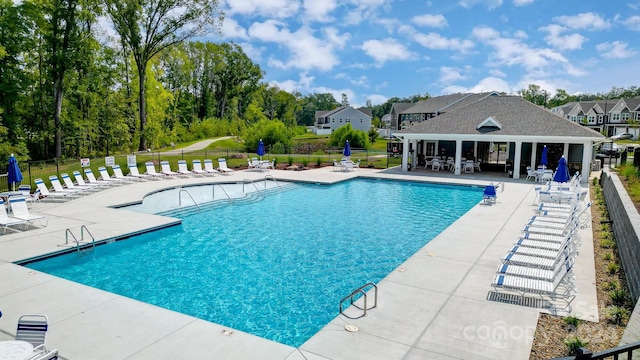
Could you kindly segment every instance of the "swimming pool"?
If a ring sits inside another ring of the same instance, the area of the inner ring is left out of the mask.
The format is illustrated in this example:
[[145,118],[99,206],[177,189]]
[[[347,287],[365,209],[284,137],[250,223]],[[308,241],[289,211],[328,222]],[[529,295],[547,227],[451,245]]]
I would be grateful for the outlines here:
[[482,189],[477,188],[375,180],[353,180],[329,186],[305,184],[283,192],[274,191],[248,202],[234,202],[184,216],[182,225],[147,233],[96,248],[95,253],[84,256],[69,254],[26,265],[31,268],[250,333],[295,347],[299,346],[338,315],[340,300],[365,283],[379,281],[482,199]]

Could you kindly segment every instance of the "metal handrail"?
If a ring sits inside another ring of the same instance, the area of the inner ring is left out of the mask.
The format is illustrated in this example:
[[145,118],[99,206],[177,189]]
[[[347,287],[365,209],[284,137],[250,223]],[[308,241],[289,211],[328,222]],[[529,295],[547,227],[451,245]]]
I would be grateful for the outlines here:
[[93,235],[89,232],[88,228],[84,225],[82,225],[81,228],[81,242],[85,243],[84,242],[84,235],[85,231],[90,236],[92,241],[91,242],[93,250],[95,250],[95,239]]
[[[232,201],[232,199],[223,187],[219,184],[217,184],[220,187],[223,192],[227,197],[229,201]],[[215,184],[213,184],[212,189],[212,200],[215,200]]]
[[264,187],[266,188],[267,179],[268,180],[273,180],[275,182],[279,189],[281,189],[281,187],[275,178],[271,175],[265,175],[264,180]]
[[200,210],[200,206],[198,204],[195,200],[187,190],[181,188],[179,192],[179,207],[183,206],[181,205],[182,201],[181,202],[182,196],[182,194],[184,191],[193,202],[198,209],[199,210]]
[[[339,309],[340,314],[345,316],[351,319],[355,319],[363,317],[367,315],[367,310],[369,310],[377,307],[378,290],[377,286],[373,283],[368,283],[351,292],[351,294],[340,300]],[[343,304],[348,298],[350,301],[350,305],[364,311],[362,315],[357,317],[352,317],[343,313]],[[374,287],[374,303],[372,307],[368,308],[367,305],[367,293],[363,290],[368,287]],[[362,294],[364,299],[364,305],[362,308],[354,304],[353,298],[358,294]]]
[[249,183],[253,185],[257,192],[260,193],[260,191],[252,180],[248,179],[243,179],[243,194],[245,191],[245,184]]

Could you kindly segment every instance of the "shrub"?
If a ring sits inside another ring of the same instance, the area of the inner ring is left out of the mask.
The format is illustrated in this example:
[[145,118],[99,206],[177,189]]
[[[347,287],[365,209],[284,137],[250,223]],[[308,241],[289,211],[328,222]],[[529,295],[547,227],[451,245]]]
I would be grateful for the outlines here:
[[586,347],[589,343],[585,341],[576,336],[573,336],[568,338],[564,340],[564,344],[567,346],[568,354],[569,355],[576,355],[577,350],[580,348]]
[[289,156],[288,159],[288,164],[290,167],[293,163],[293,157]]
[[611,240],[605,239],[600,242],[600,246],[605,249],[611,249],[615,248],[615,242]]
[[303,166],[306,167],[308,166],[309,160],[307,158],[303,158],[302,161]]
[[577,327],[580,321],[581,320],[574,316],[566,316],[568,317],[564,317],[563,320],[566,325],[570,325],[576,327]]
[[618,280],[614,279],[604,283],[604,285],[603,285],[605,290],[616,290],[621,288],[621,286]]
[[607,266],[607,269],[608,273],[613,275],[613,274],[617,273],[619,269],[619,265],[614,262],[610,262]]
[[603,256],[603,260],[609,261],[613,259],[613,256],[611,252],[605,252]]
[[618,288],[610,291],[608,295],[612,302],[614,306],[624,306],[626,302],[627,296],[627,292],[623,289]]
[[595,177],[593,178],[592,179],[592,185],[595,186],[598,184],[598,179],[599,178]]
[[322,163],[322,159],[319,155],[317,158],[316,156],[316,165],[319,167]]
[[618,325],[623,325],[628,320],[630,315],[629,311],[625,308],[620,306],[614,306],[616,305],[607,307],[606,312],[606,317],[609,322]]

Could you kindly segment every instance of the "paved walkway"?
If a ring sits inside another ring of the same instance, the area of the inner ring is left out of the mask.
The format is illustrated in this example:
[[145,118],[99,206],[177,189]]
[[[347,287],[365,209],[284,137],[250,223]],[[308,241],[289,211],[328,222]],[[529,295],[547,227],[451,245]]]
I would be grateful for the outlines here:
[[[152,181],[113,188],[65,203],[46,203],[37,211],[51,218],[46,228],[0,235],[0,308],[4,315],[0,320],[0,340],[13,339],[18,316],[27,313],[48,314],[50,326],[46,343],[53,348],[58,348],[63,359],[105,359],[194,358],[292,360],[305,359],[528,359],[539,312],[538,309],[486,300],[499,261],[519,234],[527,218],[533,214],[534,184],[482,174],[455,176],[430,172],[362,169],[350,173],[334,172],[331,167],[305,171],[269,171],[276,179],[321,183],[331,183],[358,176],[485,186],[490,181],[507,181],[495,205],[477,205],[379,283],[378,307],[368,312],[368,316],[357,320],[339,316],[299,348],[294,348],[225,327],[18,266],[14,262],[61,250],[67,228],[77,235],[85,224],[97,239],[107,239],[177,223],[176,219],[111,208],[115,205],[139,201],[147,194],[158,189],[180,185],[264,178],[266,172],[238,171],[229,176]],[[579,230],[584,241],[575,266],[578,295],[573,304],[573,315],[597,322],[597,312],[591,228]],[[355,325],[359,331],[345,332],[345,325]]]

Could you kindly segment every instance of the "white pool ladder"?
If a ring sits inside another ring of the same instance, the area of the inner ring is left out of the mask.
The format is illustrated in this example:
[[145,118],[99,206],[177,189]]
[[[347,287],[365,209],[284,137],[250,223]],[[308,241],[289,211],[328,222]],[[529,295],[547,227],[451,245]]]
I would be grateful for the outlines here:
[[281,189],[282,189],[280,185],[277,181],[273,175],[265,175],[264,180],[264,186],[266,189],[267,185],[267,180],[271,180],[275,182],[275,183],[281,191]]
[[[341,300],[339,305],[340,309],[340,314],[348,318],[353,319],[357,319],[366,316],[368,310],[372,309],[377,307],[378,289],[375,284],[370,282],[360,287],[352,292],[352,293]],[[349,299],[349,306],[353,306],[358,309],[363,310],[363,314],[359,316],[355,317],[350,316],[344,313],[344,302]],[[369,307],[367,306],[368,302],[368,296],[364,289],[369,289],[374,288],[374,301],[373,306]],[[363,300],[364,302],[363,307],[358,307],[360,306],[354,304],[354,297],[360,294],[363,296]]]

